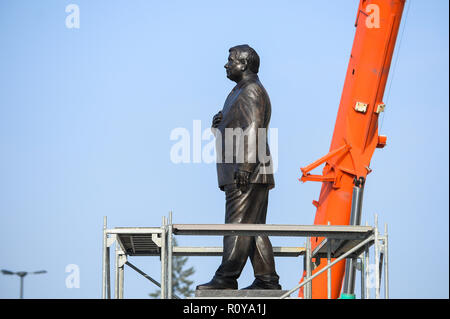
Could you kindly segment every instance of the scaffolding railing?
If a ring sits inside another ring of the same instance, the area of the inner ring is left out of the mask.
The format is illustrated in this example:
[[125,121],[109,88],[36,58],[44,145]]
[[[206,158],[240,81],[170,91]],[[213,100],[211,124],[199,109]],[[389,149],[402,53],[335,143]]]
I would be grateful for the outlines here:
[[[370,289],[375,287],[375,298],[380,298],[382,274],[384,267],[384,297],[389,298],[388,265],[388,242],[387,225],[385,225],[384,234],[380,234],[378,228],[378,218],[375,214],[375,226],[358,226],[336,225],[280,225],[258,224],[173,224],[171,212],[168,219],[164,215],[161,227],[118,227],[111,229],[107,229],[107,218],[104,216],[103,233],[102,292],[102,298],[107,299],[111,298],[110,257],[110,249],[115,243],[115,274],[114,297],[120,299],[124,297],[124,265],[128,266],[160,288],[162,299],[181,298],[173,294],[172,269],[172,262],[173,256],[221,256],[223,252],[223,247],[191,247],[173,246],[173,236],[227,236],[231,235],[254,236],[260,235],[275,236],[306,237],[305,247],[273,247],[275,257],[304,257],[306,275],[301,283],[282,294],[279,298],[283,299],[288,297],[297,290],[304,286],[304,299],[312,298],[312,290],[311,281],[322,273],[327,272],[327,284],[328,298],[331,298],[331,270],[334,265],[346,258],[352,258],[358,261],[357,267],[361,275],[361,299],[370,299]],[[128,261],[128,256],[159,256],[161,263],[161,278],[159,282]],[[326,259],[327,265],[313,275],[312,272],[317,264],[313,259]],[[371,271],[369,267],[369,250],[373,245],[374,251],[375,266]],[[324,238],[320,245],[312,249],[310,243],[310,237],[320,237]]]

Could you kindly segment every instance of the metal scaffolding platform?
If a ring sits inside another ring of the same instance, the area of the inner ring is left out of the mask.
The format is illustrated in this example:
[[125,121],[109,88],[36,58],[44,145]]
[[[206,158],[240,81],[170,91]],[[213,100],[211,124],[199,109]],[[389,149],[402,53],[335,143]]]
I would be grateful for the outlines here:
[[[377,217],[375,217],[375,226],[298,225],[237,224],[172,224],[172,217],[170,213],[168,220],[165,216],[160,227],[118,227],[111,229],[107,229],[107,220],[104,216],[103,237],[102,298],[111,298],[110,261],[110,249],[115,243],[115,279],[114,296],[119,299],[123,298],[124,282],[124,265],[128,266],[161,288],[161,298],[180,298],[172,293],[172,257],[177,256],[221,256],[223,252],[223,247],[191,247],[173,246],[173,236],[215,236],[236,235],[253,236],[258,235],[300,237],[306,237],[306,247],[273,247],[275,257],[304,257],[305,267],[307,274],[304,281],[277,298],[286,298],[301,287],[305,286],[305,298],[311,298],[311,280],[326,270],[330,279],[330,270],[336,263],[345,258],[353,258],[360,261],[357,266],[361,273],[361,298],[369,298],[369,248],[373,246],[375,251],[375,265],[374,269],[375,281],[375,297],[380,299],[381,274],[384,265],[384,297],[388,299],[387,225],[384,235],[379,234],[377,224]],[[159,256],[161,261],[161,276],[160,283],[129,262],[127,256]],[[327,266],[312,275],[312,271],[315,266],[311,258],[324,258],[327,262]],[[309,237],[323,237],[321,244],[311,251]],[[331,288],[328,280],[329,298]]]

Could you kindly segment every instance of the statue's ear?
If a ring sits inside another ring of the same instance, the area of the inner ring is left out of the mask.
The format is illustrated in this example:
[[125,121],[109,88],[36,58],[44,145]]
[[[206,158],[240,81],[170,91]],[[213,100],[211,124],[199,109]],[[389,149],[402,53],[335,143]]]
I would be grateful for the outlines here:
[[247,61],[246,59],[242,59],[241,62],[241,70],[243,73],[246,69],[247,71],[248,66]]

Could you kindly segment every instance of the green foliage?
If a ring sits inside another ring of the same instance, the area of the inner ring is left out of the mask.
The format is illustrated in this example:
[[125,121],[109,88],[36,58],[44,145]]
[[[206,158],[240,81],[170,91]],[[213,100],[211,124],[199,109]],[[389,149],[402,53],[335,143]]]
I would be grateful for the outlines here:
[[[190,297],[194,293],[194,289],[191,286],[194,282],[188,278],[195,273],[194,267],[187,268],[189,269],[184,269],[185,265],[188,260],[188,258],[184,256],[173,256],[172,273],[172,279],[173,293],[179,297]],[[160,290],[158,290],[149,294],[150,297],[155,298],[160,298]],[[173,238],[173,245],[177,247],[177,242],[175,238]]]

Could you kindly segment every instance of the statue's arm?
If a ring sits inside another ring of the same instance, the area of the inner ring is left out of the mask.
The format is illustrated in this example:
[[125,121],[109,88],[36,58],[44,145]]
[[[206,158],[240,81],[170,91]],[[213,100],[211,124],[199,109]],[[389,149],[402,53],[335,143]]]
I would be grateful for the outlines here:
[[244,156],[245,162],[237,164],[237,170],[247,172],[251,174],[255,169],[259,162],[258,155],[258,129],[264,127],[265,105],[266,107],[265,96],[260,88],[256,86],[248,87],[244,93],[243,91],[242,99],[239,101],[242,118],[240,119],[241,129],[243,130],[244,134],[239,141],[239,143],[245,143],[244,152]]

